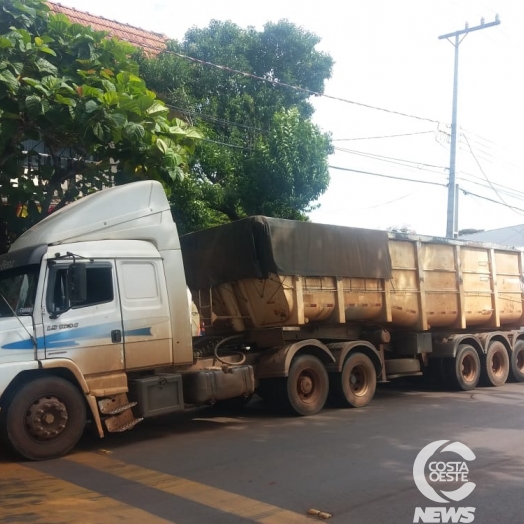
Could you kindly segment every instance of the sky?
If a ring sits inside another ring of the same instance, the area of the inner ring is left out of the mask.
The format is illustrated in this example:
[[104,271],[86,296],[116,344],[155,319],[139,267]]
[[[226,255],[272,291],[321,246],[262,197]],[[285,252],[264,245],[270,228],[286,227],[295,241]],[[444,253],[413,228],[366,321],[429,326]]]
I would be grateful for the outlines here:
[[245,0],[203,0],[182,4],[168,0],[133,2],[126,0],[61,0],[61,4],[181,40],[190,27],[206,27],[212,19],[232,21],[242,27],[253,26],[261,31],[265,22],[286,19],[320,37],[319,49],[330,54],[335,62],[332,77],[326,83],[323,97],[314,97],[314,121],[323,131],[331,133],[336,152],[329,159],[331,183],[310,214],[311,221],[372,229],[405,228],[420,234],[444,236],[446,232],[453,82],[454,45],[438,36],[479,25],[484,17],[486,24],[500,17],[500,25],[469,33],[459,45],[457,179],[459,186],[458,229],[495,229],[524,223],[524,2],[517,0],[417,0],[316,1],[268,0],[261,2]]

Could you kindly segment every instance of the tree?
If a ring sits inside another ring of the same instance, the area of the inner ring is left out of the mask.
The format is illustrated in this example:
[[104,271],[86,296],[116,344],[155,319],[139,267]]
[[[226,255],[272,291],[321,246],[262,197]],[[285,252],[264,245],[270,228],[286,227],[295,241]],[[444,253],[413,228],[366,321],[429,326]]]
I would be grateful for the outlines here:
[[397,233],[412,234],[416,234],[416,232],[412,227],[410,224],[404,224],[401,226],[392,226],[387,228],[388,233],[389,232]]
[[469,235],[482,232],[486,231],[483,229],[468,228],[470,229],[463,229],[458,231],[458,236]]
[[[329,183],[327,157],[333,151],[329,136],[318,129],[310,120],[313,113],[309,91],[322,92],[324,81],[331,76],[332,58],[314,48],[320,40],[313,34],[286,21],[267,24],[260,33],[253,28],[243,29],[231,22],[212,21],[206,29],[189,29],[182,42],[171,42],[167,51],[157,58],[140,60],[140,71],[147,82],[172,109],[199,124],[206,138],[198,144],[191,160],[191,172],[187,180],[176,182],[176,190],[172,192],[173,212],[180,228],[184,232],[259,213],[271,216],[304,219],[313,202],[326,190]],[[232,68],[262,78],[296,86],[304,89],[284,87],[233,72]],[[226,66],[222,69],[183,58],[178,55],[189,56],[201,61]]]
[[158,179],[168,185],[181,177],[200,134],[180,119],[170,117],[169,110],[138,75],[138,63],[130,57],[137,49],[124,42],[108,38],[106,34],[71,22],[63,15],[52,15],[42,0],[3,0],[0,13],[0,178],[1,195],[0,218],[7,225],[11,239],[43,217],[73,200],[78,196],[110,184],[142,177]]

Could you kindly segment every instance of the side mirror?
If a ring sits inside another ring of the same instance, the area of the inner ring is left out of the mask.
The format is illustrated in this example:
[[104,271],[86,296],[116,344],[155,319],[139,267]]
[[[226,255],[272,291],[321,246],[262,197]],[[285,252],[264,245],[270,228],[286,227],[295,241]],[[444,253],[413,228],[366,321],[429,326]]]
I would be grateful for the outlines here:
[[69,266],[67,273],[67,286],[69,301],[72,306],[78,304],[85,302],[87,294],[87,288],[86,265],[84,264],[73,263],[73,264]]

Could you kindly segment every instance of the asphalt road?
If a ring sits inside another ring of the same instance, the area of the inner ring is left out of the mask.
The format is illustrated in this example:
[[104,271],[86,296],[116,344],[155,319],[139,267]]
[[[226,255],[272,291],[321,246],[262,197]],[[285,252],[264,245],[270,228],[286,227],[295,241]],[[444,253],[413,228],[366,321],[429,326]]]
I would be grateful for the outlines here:
[[[470,480],[477,486],[465,500],[446,505],[475,507],[474,523],[518,523],[524,519],[524,498],[522,492],[524,477],[524,384],[508,384],[500,388],[481,388],[471,392],[447,392],[425,389],[421,382],[406,385],[391,384],[380,387],[372,404],[360,410],[326,409],[318,415],[306,418],[288,418],[272,414],[261,401],[254,401],[238,415],[206,409],[144,422],[128,433],[111,435],[103,441],[86,434],[76,451],[68,457],[39,463],[17,462],[0,451],[0,522],[100,524],[117,522],[140,523],[174,522],[178,524],[259,522],[267,524],[310,523],[319,519],[306,516],[309,509],[331,513],[330,523],[366,524],[414,522],[415,507],[446,507],[427,499],[418,491],[413,479],[413,463],[420,449],[435,440],[459,441],[470,447],[476,458],[468,463]],[[458,485],[439,484],[436,488],[453,489]]]

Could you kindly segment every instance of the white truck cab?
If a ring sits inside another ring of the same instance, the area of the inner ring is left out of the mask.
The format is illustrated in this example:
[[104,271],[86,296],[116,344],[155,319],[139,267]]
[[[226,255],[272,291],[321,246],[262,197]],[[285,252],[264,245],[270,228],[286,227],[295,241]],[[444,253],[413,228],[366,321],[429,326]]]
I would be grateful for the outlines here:
[[[83,429],[84,423],[71,427],[74,410],[85,411],[83,395],[94,414],[101,414],[96,399],[105,398],[112,405],[110,412],[130,404],[124,397],[128,390],[127,375],[129,371],[188,365],[193,363],[190,296],[186,286],[178,236],[162,186],[158,182],[145,181],[106,190],[84,198],[54,213],[20,237],[0,260],[0,423],[4,437],[17,451],[30,458],[45,458],[66,452],[75,444]],[[106,429],[117,430],[126,429],[138,420],[128,408],[112,415],[118,415]],[[28,403],[29,397],[31,406],[21,418],[16,408]],[[101,436],[103,432],[100,416],[94,417]],[[71,389],[70,393],[64,394],[62,388]]]

